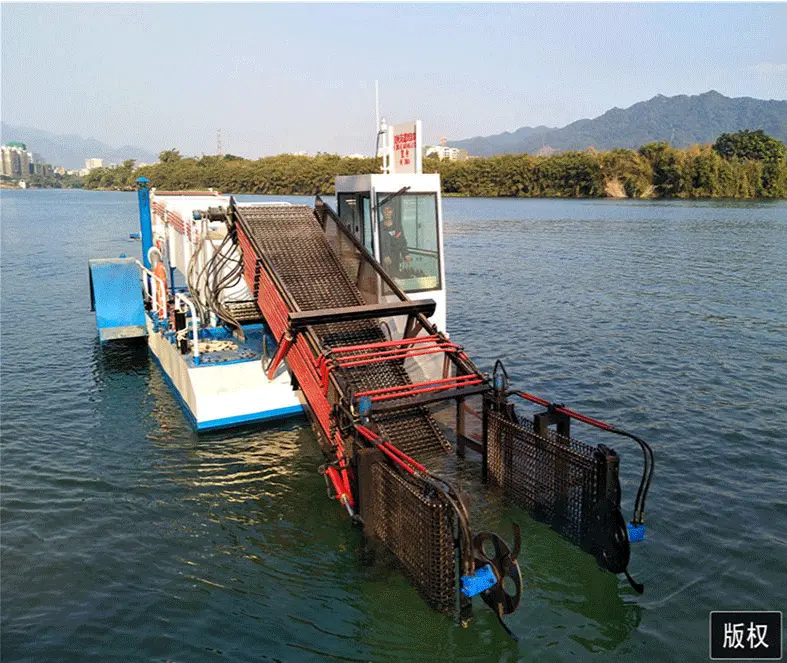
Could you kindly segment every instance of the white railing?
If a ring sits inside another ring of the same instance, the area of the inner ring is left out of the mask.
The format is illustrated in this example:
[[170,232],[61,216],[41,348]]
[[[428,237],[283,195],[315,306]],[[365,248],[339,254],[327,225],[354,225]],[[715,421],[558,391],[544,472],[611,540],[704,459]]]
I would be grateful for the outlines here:
[[[168,327],[169,323],[167,315],[167,298],[166,283],[143,265],[140,261],[135,261],[141,272],[145,299],[151,302],[151,309],[158,313],[160,301],[163,305],[163,317],[159,319]],[[192,340],[192,352],[195,365],[198,365],[200,356],[198,339],[199,335],[199,321],[194,304],[188,297],[181,293],[175,293],[174,298],[176,310],[182,311],[184,307],[189,310]],[[185,329],[178,331],[176,337],[176,343],[180,341],[181,337],[189,333],[188,324]],[[157,297],[161,292],[161,298]]]
[[147,268],[139,261],[135,261],[142,273],[142,279],[144,292],[146,300],[151,301],[151,309],[158,313],[160,307],[163,315],[159,315],[160,321],[166,324],[168,320],[167,315],[167,296],[166,283]]
[[[191,326],[192,340],[192,353],[195,366],[199,364],[199,344],[198,340],[199,322],[193,302],[181,293],[175,293],[175,305],[182,304],[189,309],[191,316],[190,322]],[[176,341],[180,340],[180,335],[188,334],[188,326],[177,333]],[[177,310],[183,310],[179,308]]]

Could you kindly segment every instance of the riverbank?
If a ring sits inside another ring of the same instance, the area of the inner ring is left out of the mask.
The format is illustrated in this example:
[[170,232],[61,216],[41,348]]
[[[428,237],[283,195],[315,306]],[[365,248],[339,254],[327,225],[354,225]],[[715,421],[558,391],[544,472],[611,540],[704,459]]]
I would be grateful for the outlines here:
[[[619,149],[603,153],[590,149],[583,152],[568,152],[551,156],[507,155],[453,162],[430,158],[424,159],[424,171],[441,174],[444,195],[470,197],[603,198],[672,198],[683,199],[728,198],[732,199],[787,198],[787,162],[784,158],[764,160],[723,156],[710,145],[692,147],[684,150],[672,148],[666,143],[652,143],[637,150]],[[230,155],[183,158],[175,149],[160,153],[160,163],[136,169],[129,162],[120,167],[95,169],[85,179],[85,189],[132,190],[137,177],[146,176],[154,187],[170,190],[213,188],[217,190],[256,195],[333,195],[335,176],[379,172],[379,163],[374,159],[322,154],[316,156],[284,155],[248,160]]]
[[[0,189],[7,190],[56,189],[78,189],[83,188],[84,181],[82,177],[75,175],[51,175],[45,176],[32,174],[28,177],[23,178],[11,178],[4,176],[0,183]],[[25,184],[20,186],[21,182]]]

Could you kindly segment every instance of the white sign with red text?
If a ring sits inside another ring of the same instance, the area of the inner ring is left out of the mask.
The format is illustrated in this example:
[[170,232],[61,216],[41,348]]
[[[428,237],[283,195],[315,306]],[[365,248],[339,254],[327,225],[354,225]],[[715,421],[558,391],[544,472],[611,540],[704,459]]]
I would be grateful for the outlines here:
[[393,155],[391,161],[391,172],[395,174],[422,174],[422,133],[421,120],[413,122],[393,125],[391,129],[392,138],[391,143],[391,148]]

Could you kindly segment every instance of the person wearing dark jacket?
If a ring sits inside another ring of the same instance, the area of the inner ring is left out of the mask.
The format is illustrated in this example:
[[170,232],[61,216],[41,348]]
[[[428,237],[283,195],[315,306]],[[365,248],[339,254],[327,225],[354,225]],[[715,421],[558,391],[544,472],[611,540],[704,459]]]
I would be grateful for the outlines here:
[[402,262],[409,264],[411,260],[410,256],[407,250],[407,241],[402,230],[396,227],[393,220],[393,207],[385,207],[383,210],[383,223],[380,229],[380,234],[381,254],[383,266],[394,276],[398,276],[400,274]]

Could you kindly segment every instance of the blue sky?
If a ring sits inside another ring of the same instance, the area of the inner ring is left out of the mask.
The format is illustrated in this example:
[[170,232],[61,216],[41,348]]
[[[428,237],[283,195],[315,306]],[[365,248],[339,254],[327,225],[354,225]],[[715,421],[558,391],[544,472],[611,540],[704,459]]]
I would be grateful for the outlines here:
[[783,4],[149,4],[3,4],[2,9],[2,118],[8,123],[96,138],[114,146],[128,143],[156,151],[173,146],[188,154],[215,153],[217,127],[222,129],[225,151],[252,157],[292,151],[372,152],[374,135],[374,79],[380,79],[382,114],[394,122],[422,118],[426,142],[436,142],[438,135],[456,139],[542,124],[558,127],[580,118],[597,116],[613,106],[625,107],[658,94],[697,94],[713,88],[725,95],[787,99],[787,5]]

